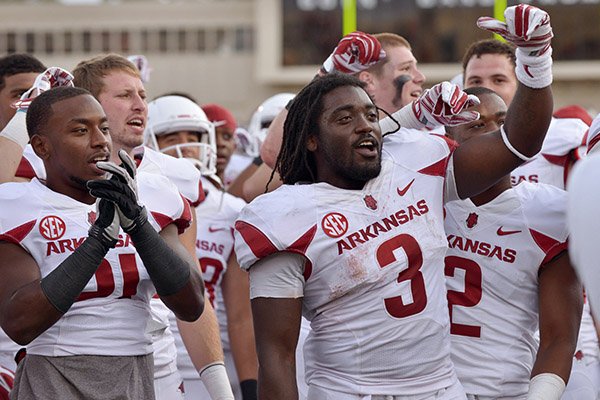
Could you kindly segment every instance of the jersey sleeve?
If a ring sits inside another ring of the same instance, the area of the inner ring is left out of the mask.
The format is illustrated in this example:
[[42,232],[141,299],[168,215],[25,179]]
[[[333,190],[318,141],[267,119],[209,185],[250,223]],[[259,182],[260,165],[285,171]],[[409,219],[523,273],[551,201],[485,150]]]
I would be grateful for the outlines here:
[[304,266],[304,260],[302,256],[286,252],[274,254],[261,260],[257,261],[249,271],[250,287],[250,298],[264,297],[281,298],[298,298],[303,296],[304,292],[304,285],[305,281],[303,276]]
[[566,217],[567,199],[567,193],[563,190],[550,185],[542,184],[531,184],[532,190],[530,200],[526,202],[524,214],[528,218],[529,232],[534,241],[540,249],[544,252],[545,256],[542,262],[542,266],[549,262],[568,247],[568,230]]
[[165,176],[176,186],[179,191],[194,208],[205,199],[205,195],[202,184],[200,171],[188,160],[169,156],[146,147],[144,151],[140,168],[145,172],[149,172]]
[[238,218],[235,223],[235,250],[240,267],[247,270],[257,261],[276,253],[283,251],[302,255],[306,257],[306,250],[314,238],[317,230],[316,221],[316,208],[308,193],[310,189],[297,187],[302,185],[291,186],[285,185],[275,191],[258,197],[252,202],[242,209]]
[[[35,227],[38,219],[37,212],[37,208],[32,201],[34,197],[29,190],[31,183],[5,183],[0,186],[0,219],[0,241],[16,244],[29,252],[29,250],[24,246],[23,241]],[[23,209],[30,209],[31,213],[22,213]]]
[[190,206],[187,200],[182,197],[177,188],[170,180],[163,176],[151,173],[140,172],[137,179],[138,181],[139,199],[143,199],[143,203],[146,207],[149,215],[149,219],[155,229],[159,232],[167,226],[174,223],[178,229],[179,234],[183,233],[191,223],[192,218]]
[[566,156],[572,151],[577,149],[584,144],[584,138],[589,127],[585,122],[578,118],[552,118],[551,123],[541,149],[541,154],[552,162],[552,157]]

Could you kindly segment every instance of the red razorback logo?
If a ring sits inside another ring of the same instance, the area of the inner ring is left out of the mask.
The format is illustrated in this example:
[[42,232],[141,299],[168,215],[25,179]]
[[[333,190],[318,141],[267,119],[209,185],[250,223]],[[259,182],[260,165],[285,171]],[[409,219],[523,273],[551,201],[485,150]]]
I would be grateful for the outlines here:
[[342,236],[347,232],[349,224],[345,216],[337,212],[333,212],[326,215],[323,219],[321,224],[322,228],[326,235],[332,238],[338,238]]
[[45,217],[40,221],[39,228],[40,233],[45,239],[50,240],[56,240],[61,238],[64,234],[66,230],[66,225],[60,217],[51,215]]
[[377,208],[377,202],[375,198],[371,195],[367,195],[364,197],[364,201],[367,207],[373,210],[376,210]]
[[467,218],[466,220],[466,224],[468,228],[473,228],[478,222],[478,215],[475,213],[470,213]]

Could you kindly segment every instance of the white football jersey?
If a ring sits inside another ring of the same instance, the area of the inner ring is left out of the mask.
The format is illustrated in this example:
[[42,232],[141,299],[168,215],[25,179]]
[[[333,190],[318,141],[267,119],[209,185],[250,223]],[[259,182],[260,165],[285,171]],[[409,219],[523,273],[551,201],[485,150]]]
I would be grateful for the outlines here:
[[178,158],[167,155],[147,147],[139,148],[143,150],[141,161],[137,170],[166,176],[177,188],[180,192],[190,203],[194,208],[204,200],[204,192],[202,186],[200,171],[187,159]]
[[[28,345],[28,353],[48,356],[91,355],[140,355],[151,353],[150,340],[145,331],[149,316],[149,301],[155,290],[146,270],[129,237],[122,233],[116,247],[108,252],[94,276],[88,283],[78,299],[63,317]],[[31,255],[37,263],[42,277],[46,276],[68,257],[87,236],[89,228],[95,219],[95,205],[81,203],[67,196],[52,191],[35,178],[30,183],[8,183],[0,186],[0,209],[4,210],[0,217],[0,239],[19,245]],[[174,186],[165,177],[141,172],[137,176],[139,195],[148,211],[148,220],[158,232],[171,223],[177,224],[182,230],[188,226],[191,217],[188,203],[182,198]]]
[[[196,250],[201,268],[207,294],[217,314],[224,351],[229,349],[228,343],[227,320],[220,287],[222,280],[227,268],[229,258],[233,251],[233,231],[235,221],[240,211],[246,203],[242,200],[218,189],[208,180],[203,180],[203,186],[207,192],[205,200],[196,208],[196,215],[198,223],[197,232]],[[199,378],[198,374],[191,361],[179,333],[176,323],[174,314],[170,313],[171,328],[175,335],[175,341],[177,345],[177,365],[182,377],[186,380]]]
[[579,118],[555,118],[553,117],[542,146],[541,152],[535,156],[532,160],[523,164],[511,172],[511,181],[514,186],[524,181],[536,183],[546,183],[565,190],[566,180],[569,172],[571,160],[580,158],[577,149],[585,144],[584,138],[589,126]]
[[452,344],[452,358],[460,380],[468,394],[497,398],[502,398],[525,395],[528,391],[530,376],[538,346],[533,334],[538,328],[538,271],[550,260],[567,248],[566,205],[566,192],[549,185],[524,182],[502,193],[489,203],[476,207],[470,199],[450,202],[446,206],[446,218],[445,225],[449,249],[445,261]]
[[444,180],[454,147],[442,138],[417,131],[405,131],[384,138],[382,169],[380,175],[366,183],[362,190],[344,190],[325,183],[286,185],[258,197],[243,209],[236,224],[236,253],[241,267],[248,270],[258,260],[280,251],[297,253],[305,256],[303,314],[312,324],[304,349],[307,383],[347,393],[405,395],[422,393],[450,386],[457,380],[450,359],[449,326],[443,269],[443,261],[447,247],[443,226]]
[[31,145],[28,143],[24,149],[22,158],[15,174],[16,177],[28,179],[30,180],[36,177],[40,180],[45,181],[46,177],[45,167],[42,160],[35,153]]

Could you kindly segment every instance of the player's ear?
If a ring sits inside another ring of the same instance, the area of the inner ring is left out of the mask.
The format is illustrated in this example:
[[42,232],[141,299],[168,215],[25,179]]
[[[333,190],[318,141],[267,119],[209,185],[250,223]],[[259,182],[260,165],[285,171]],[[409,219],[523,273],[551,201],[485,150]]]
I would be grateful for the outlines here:
[[306,142],[306,147],[309,151],[313,152],[317,149],[318,145],[318,143],[316,135],[309,135]]
[[373,84],[373,75],[371,72],[367,71],[362,71],[358,74],[357,78],[366,84],[365,89],[367,93],[371,93],[372,88]]
[[43,160],[47,159],[50,153],[50,144],[47,137],[44,135],[33,135],[30,140],[30,143],[36,155]]

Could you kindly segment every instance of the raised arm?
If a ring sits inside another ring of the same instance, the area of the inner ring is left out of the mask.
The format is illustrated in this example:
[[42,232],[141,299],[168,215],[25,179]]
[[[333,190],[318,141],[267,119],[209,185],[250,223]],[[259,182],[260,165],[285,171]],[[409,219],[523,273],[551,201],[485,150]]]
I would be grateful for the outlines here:
[[530,396],[535,390],[539,397],[530,397],[535,399],[559,400],[570,375],[580,325],[583,303],[583,292],[582,287],[569,261],[569,257],[566,251],[544,266],[539,275],[539,309],[540,343],[536,359],[531,373],[532,381],[537,381],[530,386]]
[[25,118],[28,107],[32,100],[44,91],[54,87],[65,86],[73,86],[72,80],[73,78],[69,72],[59,67],[50,67],[45,71],[38,75],[31,88],[24,93],[21,98],[15,105],[17,111],[13,117],[0,133],[0,183],[16,181],[15,175],[20,164],[24,149],[29,141]]
[[517,46],[516,54],[517,62],[516,73],[519,83],[517,92],[508,110],[504,126],[498,131],[472,139],[460,146],[454,153],[454,172],[458,193],[461,198],[471,197],[486,189],[515,168],[535,155],[540,149],[551,120],[553,104],[552,94],[550,86],[552,82],[552,63],[550,42],[553,35],[548,14],[533,6],[522,4],[505,9],[506,24],[490,18],[480,18],[478,22],[479,26],[499,34]]

